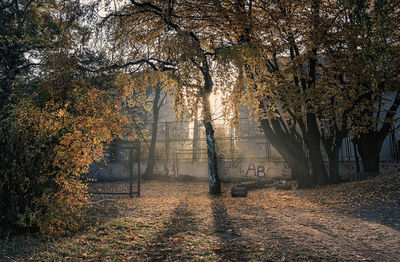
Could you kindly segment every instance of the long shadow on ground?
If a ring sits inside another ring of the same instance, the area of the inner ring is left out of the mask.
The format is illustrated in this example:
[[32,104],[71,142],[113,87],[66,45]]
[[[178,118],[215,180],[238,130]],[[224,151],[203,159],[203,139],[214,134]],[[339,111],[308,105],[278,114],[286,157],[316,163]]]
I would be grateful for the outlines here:
[[[297,249],[293,246],[293,240],[280,234],[270,230],[262,231],[263,228],[273,227],[275,222],[273,219],[268,218],[269,210],[259,207],[255,208],[245,207],[240,207],[234,210],[233,214],[230,215],[225,205],[223,200],[214,199],[211,204],[214,221],[214,227],[215,233],[222,243],[221,249],[213,251],[224,261],[335,261],[339,260],[327,254],[305,248]],[[254,226],[257,230],[252,229]]]
[[388,186],[388,191],[392,191],[396,190],[396,192],[392,193],[389,200],[384,203],[378,203],[366,205],[362,205],[358,208],[356,208],[347,213],[347,215],[350,215],[356,218],[363,218],[369,221],[378,223],[392,228],[400,232],[400,192],[398,188],[394,189]]
[[[66,240],[63,236],[55,237],[50,240],[39,233],[30,233],[25,231],[7,228],[5,226],[7,225],[0,225],[0,261],[3,261],[2,257],[7,258],[5,261],[11,261],[16,260],[25,261],[29,257],[43,250],[47,246],[57,242]],[[118,217],[119,213],[118,207],[117,207],[115,202],[107,201],[95,204],[94,204],[85,208],[83,212],[85,218],[81,221],[82,225],[79,230],[73,232],[69,232],[68,236],[71,238],[76,238],[86,233],[99,224],[107,223],[109,221]]]
[[243,240],[238,230],[235,226],[235,224],[230,217],[225,206],[224,201],[216,197],[211,200],[211,204],[213,219],[214,232],[217,236],[221,242],[221,246],[213,251],[222,259],[228,261],[249,261],[250,259],[248,251],[248,246],[242,244]]
[[177,261],[185,260],[190,258],[190,251],[187,251],[184,243],[185,239],[184,238],[189,235],[194,235],[197,228],[197,222],[193,213],[188,210],[186,202],[182,200],[173,212],[170,218],[164,223],[163,228],[145,248],[144,252],[148,258],[148,260],[155,261]]
[[[396,173],[394,174],[382,174],[377,177],[355,182],[344,183],[340,185],[333,186],[328,190],[315,191],[314,195],[306,191],[300,191],[294,193],[296,197],[304,198],[311,202],[328,208],[351,217],[360,218],[386,226],[390,227],[400,232],[400,175]],[[333,207],[331,201],[337,198],[333,203]]]

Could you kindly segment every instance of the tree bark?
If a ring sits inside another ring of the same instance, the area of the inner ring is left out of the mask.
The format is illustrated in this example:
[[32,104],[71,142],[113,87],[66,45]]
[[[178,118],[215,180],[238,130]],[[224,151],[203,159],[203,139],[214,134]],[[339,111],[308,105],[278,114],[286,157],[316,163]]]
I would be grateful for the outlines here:
[[331,152],[327,152],[329,164],[329,175],[330,175],[329,179],[329,183],[332,184],[338,184],[341,182],[339,168],[339,151],[340,147],[335,147]]
[[325,164],[321,153],[320,146],[320,142],[319,137],[317,138],[313,138],[310,142],[309,140],[308,146],[310,159],[312,166],[312,176],[316,178],[316,181],[318,185],[327,185],[328,183],[328,176]]
[[221,193],[221,186],[220,179],[218,174],[217,157],[215,146],[214,130],[211,121],[211,113],[209,99],[209,93],[205,93],[202,95],[203,113],[203,123],[205,127],[206,135],[207,152],[208,162],[209,189],[209,193],[212,195],[217,195]]
[[155,94],[153,103],[152,108],[153,117],[152,130],[152,134],[151,141],[149,149],[149,156],[147,166],[144,174],[144,178],[148,178],[152,176],[155,164],[155,151],[157,139],[158,126],[160,105],[159,104],[161,90],[161,86],[162,85],[158,84],[155,88]]
[[375,132],[366,133],[362,134],[357,138],[354,139],[354,141],[357,146],[358,152],[360,156],[364,172],[365,172],[367,176],[376,175],[379,173],[380,159],[380,153],[384,139],[377,139]]
[[[219,176],[218,172],[217,153],[216,154],[214,131],[212,123],[211,111],[209,98],[211,93],[213,89],[213,83],[208,63],[207,56],[203,53],[201,64],[199,68],[203,76],[204,84],[203,88],[200,90],[200,94],[202,101],[203,125],[204,123],[206,134],[207,153],[208,161],[209,190],[209,195],[219,195],[221,192],[221,185]],[[201,47],[198,48],[202,51]]]
[[354,138],[352,141],[354,152],[355,165],[356,169],[356,173],[360,173],[360,166],[359,162],[358,151],[357,146],[354,140]]
[[298,183],[298,188],[309,188],[315,186],[315,182],[310,175],[307,158],[300,141],[297,141],[294,134],[285,133],[283,129],[279,128],[278,120],[261,119],[260,122],[262,128],[265,136],[270,142],[278,151],[290,167],[293,179],[295,179]]
[[199,125],[198,123],[197,112],[194,121],[193,139],[192,140],[193,145],[192,148],[192,162],[198,162],[198,139]]
[[348,132],[347,130],[347,126],[344,122],[341,130],[336,124],[331,130],[331,135],[326,135],[322,132],[321,139],[326,153],[327,153],[329,164],[329,183],[333,184],[337,184],[341,182],[339,167],[339,154],[343,139],[347,136]]
[[354,142],[356,143],[364,170],[364,171],[368,176],[373,175],[377,175],[379,172],[380,153],[384,141],[390,132],[391,126],[394,120],[394,117],[397,111],[400,106],[400,92],[397,92],[393,102],[391,106],[387,111],[382,125],[380,129],[370,130],[369,132],[360,134],[358,138],[354,138]]
[[307,131],[303,134],[305,139],[306,144],[308,148],[311,162],[312,166],[312,176],[316,178],[318,185],[327,185],[329,180],[328,175],[322,155],[321,150],[320,139],[321,139],[319,130],[318,125],[316,121],[316,115],[309,113],[307,115]]
[[298,188],[311,188],[315,186],[315,181],[314,181],[312,176],[311,176],[309,168],[307,159],[304,153],[304,152],[297,150],[297,154],[293,150],[291,154],[287,153],[280,152],[288,164],[290,168],[292,173],[292,177],[298,182]]

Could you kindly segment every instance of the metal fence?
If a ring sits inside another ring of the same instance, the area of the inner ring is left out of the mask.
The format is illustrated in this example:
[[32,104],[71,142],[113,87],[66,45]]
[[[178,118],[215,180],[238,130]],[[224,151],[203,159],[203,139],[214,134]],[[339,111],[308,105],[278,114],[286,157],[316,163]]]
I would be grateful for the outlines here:
[[[175,176],[187,174],[192,174],[197,171],[207,174],[207,150],[204,125],[199,121],[159,121],[155,151],[155,158],[156,166],[153,173],[168,176]],[[149,154],[149,146],[151,138],[152,123],[146,123],[141,130],[144,140],[130,149],[116,142],[109,150],[109,155],[105,164],[93,167],[93,175],[99,182],[90,184],[91,193],[101,195],[140,195],[140,174],[144,173]],[[272,166],[279,162],[284,165],[284,159],[265,137],[258,125],[257,121],[244,118],[239,120],[238,126],[234,127],[227,123],[215,121],[213,124],[215,135],[217,158],[224,166],[227,162],[238,163],[247,163],[247,170],[257,162],[261,165],[263,161],[268,161],[268,166]],[[399,160],[399,141],[393,129],[384,144],[384,149],[381,154],[381,160]],[[347,137],[343,142],[340,153],[340,161],[346,165],[346,169],[354,169],[355,161],[354,148],[351,142],[351,137]],[[326,160],[328,159],[321,144],[322,151]],[[115,182],[107,186],[109,181]],[[245,174],[249,173],[244,170]]]
[[[239,120],[238,126],[234,127],[226,123],[213,123],[215,133],[216,147],[218,159],[224,161],[243,160],[248,159],[269,160],[279,160],[284,161],[282,157],[266,138],[258,126],[257,122],[250,119],[244,118]],[[156,150],[156,162],[163,163],[166,168],[169,162],[196,162],[207,161],[205,132],[204,125],[199,121],[195,120],[193,121],[169,122],[163,121],[159,122],[158,127]],[[400,138],[393,128],[384,143],[383,149],[381,155],[381,160],[400,160]],[[354,147],[351,141],[353,137],[349,136],[343,140],[340,155],[340,161],[355,161]],[[145,161],[148,156],[148,148],[143,143],[141,149],[143,157],[141,161]],[[151,123],[146,123],[144,129],[147,130],[147,140],[150,141],[151,129]],[[324,159],[328,159],[322,144],[321,149]]]
[[110,198],[110,196],[115,197],[129,196],[130,197],[136,196],[140,198],[140,167],[140,143],[137,139],[136,141],[118,141],[114,143],[110,150],[108,159],[105,162],[97,163],[97,165],[92,167],[89,173],[88,192],[91,196],[92,199]]
[[[192,122],[187,121],[175,122],[160,122],[158,125],[157,139],[155,156],[158,163],[164,163],[165,167],[170,162],[198,162],[207,161],[207,150],[204,125],[199,121],[195,120]],[[217,156],[219,160],[226,161],[248,159],[283,160],[276,149],[270,143],[260,131],[257,127],[256,122],[246,119],[240,119],[240,126],[234,127],[225,123],[213,123],[215,134]],[[148,156],[148,146],[143,142],[141,147],[142,157],[142,161],[146,161]],[[152,123],[146,123],[145,128],[147,135],[146,139],[149,145],[151,137],[151,127]]]

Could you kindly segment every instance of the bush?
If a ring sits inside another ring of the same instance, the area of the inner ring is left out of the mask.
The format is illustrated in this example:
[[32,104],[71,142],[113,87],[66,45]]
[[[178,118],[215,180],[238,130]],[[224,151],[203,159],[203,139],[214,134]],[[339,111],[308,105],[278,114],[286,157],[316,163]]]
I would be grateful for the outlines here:
[[88,202],[87,187],[82,177],[92,162],[102,159],[104,144],[110,142],[119,131],[118,111],[114,107],[114,100],[105,92],[90,86],[85,80],[72,79],[66,87],[61,87],[65,92],[67,99],[61,100],[59,94],[49,92],[61,86],[48,86],[44,83],[29,95],[19,94],[17,103],[3,110],[1,115],[0,152],[1,159],[0,174],[0,223],[39,232],[48,235],[62,234],[68,231],[78,229],[80,224],[82,207]]

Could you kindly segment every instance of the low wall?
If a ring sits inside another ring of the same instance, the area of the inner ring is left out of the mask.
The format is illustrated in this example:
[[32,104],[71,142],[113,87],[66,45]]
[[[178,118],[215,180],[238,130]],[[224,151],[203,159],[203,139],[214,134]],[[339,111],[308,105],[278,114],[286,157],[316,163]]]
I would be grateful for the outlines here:
[[[284,161],[264,161],[257,160],[253,161],[218,161],[218,169],[220,177],[222,181],[231,181],[254,180],[262,178],[266,178],[281,177],[287,178],[291,176],[291,172],[287,165]],[[205,179],[208,175],[207,162],[197,162],[193,163],[177,163],[177,173],[180,175],[188,175],[200,178],[204,177]]]
[[[290,170],[284,161],[219,161],[218,166],[219,174],[222,181],[232,181],[253,180],[262,178],[283,177],[287,178],[290,177]],[[156,165],[154,168],[154,174],[163,175],[172,177],[180,175],[191,176],[197,178],[203,178],[207,179],[208,175],[208,169],[207,162],[182,162],[174,164],[170,162],[166,168],[162,165]],[[89,177],[101,180],[119,180],[129,178],[128,162],[110,162],[106,164],[100,163],[92,165],[89,170]],[[142,175],[146,168],[146,163],[141,163],[140,169]],[[133,172],[136,177],[138,168],[136,162],[133,167]]]
[[[246,160],[240,161],[219,161],[218,166],[219,174],[222,181],[242,181],[281,177],[287,179],[291,177],[291,171],[285,161]],[[206,180],[208,175],[207,162],[191,162],[169,163],[166,169],[163,164],[154,166],[154,173],[158,175],[173,177],[184,175]],[[89,177],[101,180],[119,180],[129,178],[128,162],[111,162],[106,164],[100,163],[92,165],[89,171]],[[354,161],[340,161],[339,170],[343,180],[351,180],[355,172],[355,165]],[[381,161],[381,172],[392,172],[400,170],[400,161]],[[140,170],[142,175],[146,168],[146,163],[141,163]],[[134,176],[136,176],[138,171],[137,162],[133,167]],[[329,167],[327,161],[325,166]]]

